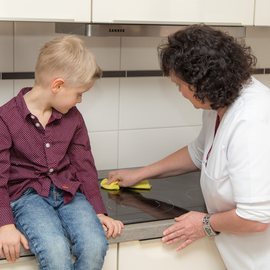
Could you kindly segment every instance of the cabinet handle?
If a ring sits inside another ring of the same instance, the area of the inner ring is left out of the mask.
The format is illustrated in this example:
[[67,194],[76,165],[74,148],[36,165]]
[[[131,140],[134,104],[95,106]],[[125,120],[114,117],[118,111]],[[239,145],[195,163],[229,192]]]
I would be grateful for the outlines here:
[[140,244],[153,243],[157,242],[161,242],[161,238],[159,236],[159,238],[145,239],[139,240],[140,242]]

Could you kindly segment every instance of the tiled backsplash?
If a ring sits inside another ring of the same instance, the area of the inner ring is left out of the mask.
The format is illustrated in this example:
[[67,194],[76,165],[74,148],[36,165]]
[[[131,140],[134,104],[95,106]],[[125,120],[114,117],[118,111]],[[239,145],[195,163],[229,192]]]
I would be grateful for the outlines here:
[[[97,81],[92,89],[83,95],[83,102],[77,106],[82,113],[88,128],[93,152],[98,170],[103,170],[130,167],[140,167],[156,161],[184,146],[197,136],[201,127],[201,110],[196,110],[188,101],[184,99],[170,79],[160,76],[154,76],[159,69],[156,48],[163,38],[105,37],[81,37],[96,57],[99,65],[105,72],[104,77]],[[6,102],[19,92],[22,87],[33,86],[34,82],[32,78],[39,47],[47,41],[59,35],[54,33],[54,23],[15,22],[0,22],[0,72],[2,76],[0,80],[0,105]],[[270,28],[264,27],[248,27],[246,42],[252,47],[255,54],[258,58],[258,66],[264,72],[254,76],[270,87],[270,74],[263,74],[270,66]],[[6,79],[8,75],[20,75],[24,71],[30,76],[25,79]],[[147,77],[145,71],[149,72]]]

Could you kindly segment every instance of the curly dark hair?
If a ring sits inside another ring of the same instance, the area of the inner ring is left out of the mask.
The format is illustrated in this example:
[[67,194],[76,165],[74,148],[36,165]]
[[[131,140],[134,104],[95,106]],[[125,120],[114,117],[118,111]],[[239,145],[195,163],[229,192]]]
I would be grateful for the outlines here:
[[165,44],[160,45],[158,48],[160,66],[165,76],[169,76],[173,74],[178,78],[189,84],[189,88],[194,91],[194,97],[204,103],[208,101],[214,110],[228,106],[233,103],[239,95],[240,91],[249,80],[250,76],[254,72],[257,61],[256,57],[252,53],[250,47],[245,44],[243,40],[241,41],[221,31],[202,24],[187,26],[184,30],[180,30],[167,37]]

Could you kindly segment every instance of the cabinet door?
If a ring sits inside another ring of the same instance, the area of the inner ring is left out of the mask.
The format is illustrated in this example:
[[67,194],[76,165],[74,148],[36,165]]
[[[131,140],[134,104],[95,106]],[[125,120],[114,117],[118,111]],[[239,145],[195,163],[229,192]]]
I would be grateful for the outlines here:
[[157,270],[172,269],[186,270],[189,269],[212,270],[225,270],[226,268],[217,249],[213,239],[207,238],[202,238],[193,243],[180,251],[175,250],[179,243],[174,244],[169,246],[159,240],[134,241],[119,244],[119,253],[118,270],[146,270],[153,269]]
[[188,24],[201,22],[214,24],[253,25],[254,0],[228,0],[224,1],[210,0],[140,0],[113,0],[92,0],[93,6],[92,21],[96,23],[100,22],[117,23],[145,23],[180,24],[188,23]]
[[257,26],[270,26],[270,18],[269,14],[270,6],[270,1],[268,0],[256,0],[255,12],[255,16],[254,25]]
[[102,270],[117,270],[117,254],[118,244],[110,244],[109,246],[109,250],[107,252],[104,263]]
[[44,21],[48,22],[50,21],[67,22],[65,21],[74,22],[91,22],[91,0],[48,0],[44,1],[34,0],[0,0],[0,20],[5,21]]
[[39,264],[38,263],[33,254],[33,256],[22,258],[21,258],[14,263],[10,263],[5,261],[0,260],[0,270],[38,270],[39,268],[37,264]]

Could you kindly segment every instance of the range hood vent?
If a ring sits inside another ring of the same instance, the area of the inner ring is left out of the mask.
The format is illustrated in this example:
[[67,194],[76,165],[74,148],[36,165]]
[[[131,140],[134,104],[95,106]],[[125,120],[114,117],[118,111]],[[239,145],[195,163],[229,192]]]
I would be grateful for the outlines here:
[[[110,36],[123,37],[166,37],[170,34],[178,30],[182,29],[187,26],[169,25],[159,25],[131,24],[94,24],[72,23],[55,23],[55,33],[74,34],[86,36],[93,36],[106,37]],[[246,37],[246,28],[242,26],[213,26],[216,28],[229,33],[231,36],[238,37]]]

